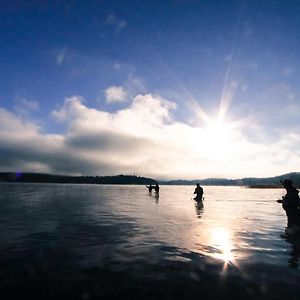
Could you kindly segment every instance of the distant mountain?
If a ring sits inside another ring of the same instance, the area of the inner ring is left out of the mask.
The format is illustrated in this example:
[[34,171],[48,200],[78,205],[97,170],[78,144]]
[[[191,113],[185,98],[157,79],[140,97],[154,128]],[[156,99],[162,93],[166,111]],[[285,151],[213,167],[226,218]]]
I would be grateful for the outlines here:
[[[25,182],[48,183],[64,183],[87,184],[124,184],[141,185],[156,184],[157,182],[155,179],[131,175],[103,176],[69,176],[34,173],[17,173],[8,172],[4,173],[0,173],[0,181],[11,182]],[[237,179],[216,178],[212,178],[193,180],[182,180],[160,181],[160,185],[196,185],[196,183],[200,183],[201,185],[212,186],[245,186],[259,188],[267,188],[282,187],[280,181],[281,180],[287,178],[293,180],[295,186],[300,188],[300,172],[283,174],[279,176],[263,178],[255,178],[253,177]]]
[[15,173],[7,172],[5,173],[0,173],[0,181],[11,182],[22,182],[45,183],[63,183],[86,184],[125,184],[138,185],[155,184],[158,182],[151,178],[142,177],[133,175],[128,175],[106,176],[70,176],[56,175],[36,173]]
[[235,179],[217,178],[213,178],[194,180],[174,180],[161,182],[161,184],[174,185],[194,185],[198,183],[202,185],[228,186],[246,186],[258,188],[277,187],[281,187],[280,180],[285,179],[289,179],[293,180],[295,186],[300,188],[300,172],[292,172],[294,173],[289,173],[278,176],[273,177],[259,178],[250,177],[250,178]]

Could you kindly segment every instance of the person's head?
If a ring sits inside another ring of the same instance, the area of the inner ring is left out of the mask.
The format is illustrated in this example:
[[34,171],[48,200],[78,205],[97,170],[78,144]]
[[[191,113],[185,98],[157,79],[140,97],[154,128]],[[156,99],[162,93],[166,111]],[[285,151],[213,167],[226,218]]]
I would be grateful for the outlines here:
[[292,186],[293,185],[293,181],[289,179],[283,179],[282,181],[281,179],[281,184],[282,182],[283,187],[287,188]]
[[198,183],[195,185],[198,187],[201,185]]

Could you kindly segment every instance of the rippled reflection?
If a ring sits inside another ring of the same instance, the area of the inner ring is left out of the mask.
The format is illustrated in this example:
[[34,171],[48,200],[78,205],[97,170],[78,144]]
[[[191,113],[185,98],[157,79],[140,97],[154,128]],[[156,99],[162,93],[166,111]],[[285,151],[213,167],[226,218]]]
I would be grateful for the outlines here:
[[195,206],[196,213],[199,219],[200,217],[201,219],[202,214],[204,210],[204,206],[203,203],[199,202],[200,203],[196,203]]
[[223,260],[225,264],[226,265],[233,262],[234,258],[232,252],[233,247],[232,242],[232,240],[229,231],[224,228],[213,228],[211,232],[211,239],[210,243],[217,251],[213,253],[212,254],[213,257]]
[[[220,281],[229,294],[244,294],[244,287],[250,284],[260,292],[262,279],[264,284],[264,291],[268,290],[272,295],[261,299],[274,299],[273,287],[278,283],[286,282],[287,290],[298,289],[300,277],[299,260],[299,240],[288,236],[281,237],[286,219],[281,207],[273,203],[275,198],[279,200],[282,190],[261,190],[226,187],[205,187],[205,200],[202,205],[198,205],[190,198],[194,187],[186,186],[162,186],[159,198],[148,194],[144,186],[55,185],[13,184],[0,184],[0,244],[1,262],[6,264],[0,273],[0,282],[7,282],[7,286],[18,285],[26,274],[25,265],[34,270],[30,273],[57,283],[57,273],[62,275],[59,287],[63,286],[65,278],[71,278],[66,290],[77,287],[77,282],[85,278],[98,293],[103,287],[93,286],[94,278],[101,278],[104,286],[108,286],[108,293],[116,292],[121,295],[121,288],[110,283],[127,281],[131,290],[142,287],[156,280],[165,292],[165,286],[172,286],[175,292],[181,285],[185,291],[199,292],[199,287],[211,293]],[[224,298],[222,288],[219,294],[209,299]],[[28,276],[28,287],[35,281],[35,277]],[[153,296],[153,299],[174,299]]]

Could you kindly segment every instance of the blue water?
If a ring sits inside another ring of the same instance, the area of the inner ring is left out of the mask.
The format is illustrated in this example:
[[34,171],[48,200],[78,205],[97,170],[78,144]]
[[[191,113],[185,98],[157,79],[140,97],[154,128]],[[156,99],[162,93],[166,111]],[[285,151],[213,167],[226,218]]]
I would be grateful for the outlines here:
[[145,186],[30,184],[0,183],[0,286],[3,299],[78,299],[190,299],[202,295],[214,299],[227,299],[231,297],[250,299],[298,299],[300,288],[300,269],[299,265],[300,243],[298,238],[291,238],[285,235],[286,218],[280,204],[274,202],[285,193],[280,189],[252,189],[237,187],[204,187],[204,207],[196,207],[192,197],[194,186],[161,186],[160,196],[150,195]]

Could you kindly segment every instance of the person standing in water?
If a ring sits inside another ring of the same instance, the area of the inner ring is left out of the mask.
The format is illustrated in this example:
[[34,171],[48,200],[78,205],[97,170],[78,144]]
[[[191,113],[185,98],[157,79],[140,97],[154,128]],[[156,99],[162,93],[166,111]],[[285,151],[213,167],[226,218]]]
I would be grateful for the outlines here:
[[196,193],[196,197],[193,199],[197,201],[202,201],[203,199],[203,188],[199,185],[201,184],[197,183],[196,186],[194,193],[195,195]]
[[157,195],[159,195],[159,189],[160,189],[158,184],[157,182],[154,188]]
[[282,197],[282,200],[277,200],[278,203],[282,203],[282,206],[286,213],[287,217],[287,222],[288,220],[287,227],[289,228],[293,227],[293,228],[297,227],[297,229],[300,229],[300,201],[298,193],[299,193],[297,189],[293,186],[293,181],[289,179],[285,179],[281,181],[281,182],[283,186],[286,190],[286,195]]
[[146,188],[147,187],[150,194],[152,193],[152,189],[154,188],[151,183],[148,187],[146,184]]

